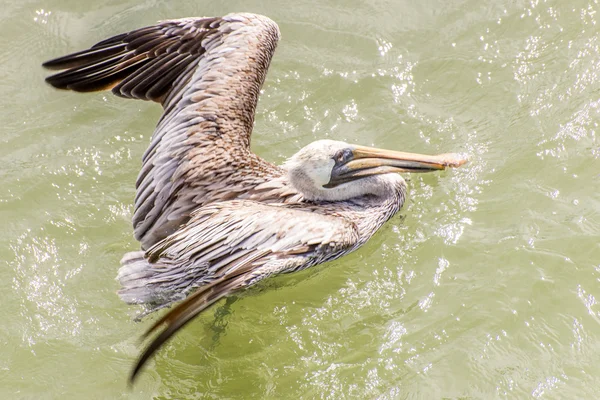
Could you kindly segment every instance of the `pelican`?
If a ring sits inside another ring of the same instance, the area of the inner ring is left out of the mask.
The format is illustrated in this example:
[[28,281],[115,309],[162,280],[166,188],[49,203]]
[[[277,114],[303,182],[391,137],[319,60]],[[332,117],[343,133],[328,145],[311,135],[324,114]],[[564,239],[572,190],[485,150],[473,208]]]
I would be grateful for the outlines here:
[[134,233],[143,250],[128,253],[123,257],[117,277],[122,287],[118,293],[126,303],[146,305],[147,313],[180,302],[153,324],[142,337],[154,337],[141,354],[130,375],[131,383],[150,357],[173,335],[202,311],[223,298],[273,275],[297,271],[338,258],[360,247],[387,221],[401,209],[406,197],[407,185],[398,172],[429,172],[462,165],[467,160],[455,153],[432,156],[379,149],[330,140],[319,140],[303,148],[279,167],[250,152],[250,140],[259,93],[280,35],[277,24],[265,16],[241,13],[219,17],[170,20],[109,38],[85,50],[46,62],[43,67],[62,71],[45,79],[56,88],[83,92],[109,90],[121,97],[159,102],[164,110],[145,153],[137,181],[133,221]]

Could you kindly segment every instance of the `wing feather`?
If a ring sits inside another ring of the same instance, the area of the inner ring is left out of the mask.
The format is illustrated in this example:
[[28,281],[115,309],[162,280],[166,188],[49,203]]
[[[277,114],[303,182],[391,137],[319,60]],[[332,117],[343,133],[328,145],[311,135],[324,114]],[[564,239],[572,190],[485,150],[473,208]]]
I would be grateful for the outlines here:
[[[149,147],[143,157],[143,163],[136,185],[137,189],[133,222],[136,238],[141,241],[143,248],[148,248],[174,231],[189,219],[191,211],[207,203],[237,196],[234,191],[211,191],[208,187],[216,182],[229,180],[235,172],[249,169],[259,159],[249,152],[250,138],[258,96],[279,37],[279,30],[276,24],[266,17],[252,14],[230,14],[223,17],[191,18],[165,21],[104,40],[86,50],[46,62],[43,66],[55,70],[66,70],[45,78],[48,83],[58,88],[84,92],[110,89],[120,97],[155,101],[162,104],[164,111],[154,133]],[[245,192],[245,187],[239,187],[239,192]]]
[[[283,205],[270,205],[247,200],[235,200],[210,205],[200,208],[185,226],[148,250],[145,256],[151,263],[148,270],[159,271],[167,278],[155,278],[154,282],[172,282],[167,275],[173,275],[181,279],[180,271],[201,271],[202,276],[185,276],[186,281],[192,284],[203,283],[199,288],[150,327],[143,338],[157,333],[142,353],[131,375],[132,382],[143,365],[164,343],[193,318],[220,299],[234,292],[250,286],[270,275],[295,271],[336,258],[353,250],[359,242],[359,234],[356,226],[344,217],[304,211]],[[134,287],[138,291],[140,286],[149,287],[145,281]],[[148,279],[146,274],[136,271],[144,279]]]

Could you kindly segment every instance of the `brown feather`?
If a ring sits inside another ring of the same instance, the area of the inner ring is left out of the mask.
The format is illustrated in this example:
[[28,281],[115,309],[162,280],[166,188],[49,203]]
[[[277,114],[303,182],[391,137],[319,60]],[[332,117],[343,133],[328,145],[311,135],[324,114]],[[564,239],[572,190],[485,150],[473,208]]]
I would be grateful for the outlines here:
[[[243,196],[267,202],[297,201],[301,196],[280,179],[284,172],[250,152],[250,140],[258,96],[279,37],[277,25],[266,17],[249,14],[231,14],[224,17],[192,18],[164,21],[157,24],[114,36],[98,43],[89,49],[47,62],[44,66],[50,69],[67,69],[47,78],[48,83],[58,88],[84,92],[111,89],[117,96],[155,101],[163,104],[164,111],[145,156],[138,180],[133,222],[136,238],[147,248],[172,233],[189,219],[192,211],[202,205]],[[270,181],[279,182],[279,188],[253,193],[253,187]],[[233,190],[214,190],[216,183]]]

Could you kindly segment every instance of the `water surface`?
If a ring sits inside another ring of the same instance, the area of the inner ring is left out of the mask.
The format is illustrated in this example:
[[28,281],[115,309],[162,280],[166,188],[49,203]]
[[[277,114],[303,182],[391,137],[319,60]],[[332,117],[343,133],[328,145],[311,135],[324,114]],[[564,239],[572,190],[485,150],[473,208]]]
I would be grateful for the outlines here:
[[[320,1],[252,1],[208,2],[30,0],[4,4],[0,12],[2,121],[0,128],[1,185],[0,286],[3,292],[1,317],[0,398],[59,398],[377,398],[384,399],[481,398],[599,398],[600,363],[600,191],[600,144],[597,133],[600,116],[600,37],[597,1]],[[160,352],[131,391],[125,379],[139,350],[138,336],[151,321],[132,322],[137,310],[118,301],[115,276],[121,254],[137,248],[130,224],[134,186],[140,160],[161,110],[156,105],[113,97],[110,93],[82,94],[55,91],[43,83],[42,61],[88,46],[111,35],[170,18],[223,14],[234,11],[262,12],[278,22],[283,36],[263,90],[256,121],[253,150],[277,164],[311,141],[327,137],[355,143],[423,153],[467,152],[472,161],[460,170],[410,177],[410,198],[402,212],[359,252],[314,270],[272,280],[266,287],[225,306],[223,302],[194,321]]]

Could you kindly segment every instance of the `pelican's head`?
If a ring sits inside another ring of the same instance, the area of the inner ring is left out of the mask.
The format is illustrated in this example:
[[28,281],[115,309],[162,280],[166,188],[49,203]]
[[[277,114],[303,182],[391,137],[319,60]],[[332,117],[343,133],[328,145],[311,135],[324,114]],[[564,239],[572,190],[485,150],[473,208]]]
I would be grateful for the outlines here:
[[348,144],[340,141],[320,140],[310,144],[288,159],[284,165],[288,172],[288,177],[293,186],[308,200],[340,201],[368,194],[379,195],[382,191],[389,190],[387,183],[404,183],[398,172],[427,172],[439,170],[443,170],[447,167],[457,167],[465,163],[467,160],[454,154],[445,154],[433,156],[393,151]]

